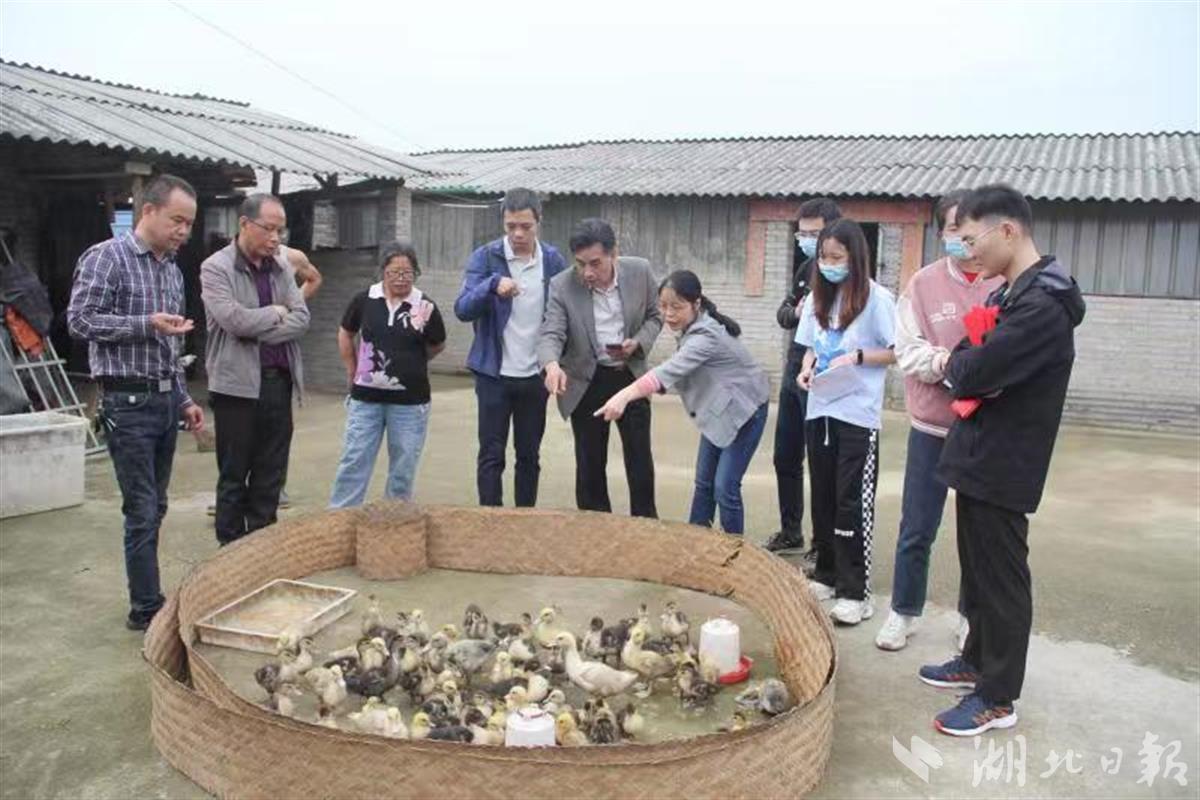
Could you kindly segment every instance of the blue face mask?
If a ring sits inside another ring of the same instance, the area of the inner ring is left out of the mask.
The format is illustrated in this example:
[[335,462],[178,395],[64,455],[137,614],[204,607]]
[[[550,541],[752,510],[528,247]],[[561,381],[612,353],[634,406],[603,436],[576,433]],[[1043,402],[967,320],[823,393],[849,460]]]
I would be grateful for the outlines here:
[[806,258],[811,258],[816,254],[818,237],[800,237],[796,240],[801,251]]
[[819,262],[818,266],[821,273],[830,283],[839,284],[847,279],[849,273],[848,265],[836,265]]
[[967,260],[971,255],[959,236],[948,236],[943,238],[945,251],[949,257],[959,260]]

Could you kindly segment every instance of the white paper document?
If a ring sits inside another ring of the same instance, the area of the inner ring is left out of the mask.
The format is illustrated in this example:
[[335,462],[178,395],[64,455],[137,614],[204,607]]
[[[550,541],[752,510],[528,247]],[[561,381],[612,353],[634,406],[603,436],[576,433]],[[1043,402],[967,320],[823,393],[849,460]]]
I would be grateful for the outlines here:
[[828,369],[813,377],[810,391],[826,402],[830,402],[860,390],[866,390],[867,386],[854,365],[844,365]]

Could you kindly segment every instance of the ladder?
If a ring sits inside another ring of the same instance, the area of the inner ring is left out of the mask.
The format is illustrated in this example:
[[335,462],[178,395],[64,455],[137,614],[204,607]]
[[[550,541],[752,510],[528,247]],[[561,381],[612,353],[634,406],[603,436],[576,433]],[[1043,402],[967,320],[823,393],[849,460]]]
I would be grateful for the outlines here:
[[[0,351],[18,378],[18,382],[28,404],[33,405],[22,376],[28,376],[43,410],[63,412],[81,417],[88,421],[85,454],[92,455],[106,451],[105,445],[101,444],[87,414],[85,405],[81,402],[66,372],[64,360],[60,358],[52,341],[44,336],[42,352],[33,359],[13,341],[12,347],[0,347]],[[0,245],[9,264],[13,262],[13,257],[1,236]],[[12,350],[19,356],[14,358]]]

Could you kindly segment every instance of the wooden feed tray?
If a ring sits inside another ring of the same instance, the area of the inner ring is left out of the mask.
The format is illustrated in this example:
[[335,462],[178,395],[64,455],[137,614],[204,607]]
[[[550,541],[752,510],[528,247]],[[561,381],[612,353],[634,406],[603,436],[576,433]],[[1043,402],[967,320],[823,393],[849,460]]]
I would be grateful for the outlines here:
[[277,579],[219,609],[195,624],[200,642],[263,653],[275,653],[280,636],[285,630],[292,629],[300,636],[310,636],[348,613],[357,591],[285,579]]

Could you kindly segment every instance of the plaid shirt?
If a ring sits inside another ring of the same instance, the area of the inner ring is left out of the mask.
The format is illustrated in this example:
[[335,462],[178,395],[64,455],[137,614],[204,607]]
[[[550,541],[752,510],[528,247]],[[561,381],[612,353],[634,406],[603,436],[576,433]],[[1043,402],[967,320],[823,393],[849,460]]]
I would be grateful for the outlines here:
[[161,260],[130,231],[122,236],[93,245],[78,260],[68,311],[68,323],[71,336],[88,341],[91,371],[95,377],[155,380],[171,376],[185,406],[191,403],[178,359],[182,337],[166,335],[155,330],[149,320],[152,313],[184,314],[184,290],[183,277],[171,254]]

